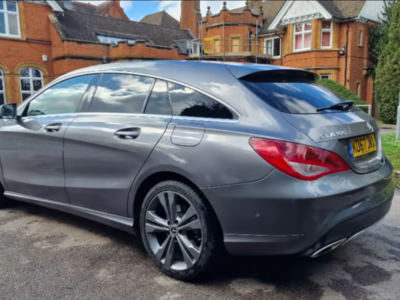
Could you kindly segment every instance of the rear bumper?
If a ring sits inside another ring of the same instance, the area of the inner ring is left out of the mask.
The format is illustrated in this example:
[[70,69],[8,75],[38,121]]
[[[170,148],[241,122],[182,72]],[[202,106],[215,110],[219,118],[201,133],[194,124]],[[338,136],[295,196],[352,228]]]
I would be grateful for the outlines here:
[[309,256],[319,249],[337,240],[350,238],[359,232],[364,230],[380,220],[387,214],[391,206],[395,187],[392,181],[392,166],[387,160],[385,165],[373,173],[360,175],[353,172],[340,173],[324,177],[314,182],[305,183],[289,177],[278,171],[274,171],[263,180],[253,183],[234,186],[203,190],[213,206],[221,225],[224,235],[224,241],[227,251],[234,255],[281,255],[300,254]]

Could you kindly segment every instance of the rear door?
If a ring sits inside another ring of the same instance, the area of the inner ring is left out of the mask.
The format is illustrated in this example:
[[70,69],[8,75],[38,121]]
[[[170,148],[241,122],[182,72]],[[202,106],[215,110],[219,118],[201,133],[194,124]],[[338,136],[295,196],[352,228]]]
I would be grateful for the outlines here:
[[23,112],[16,120],[0,120],[0,154],[6,186],[7,190],[34,197],[61,202],[68,202],[64,187],[65,181],[63,159],[64,135],[68,126],[76,116],[76,111],[81,99],[94,76],[88,75],[69,79],[56,84],[37,96],[27,104]]
[[291,124],[307,135],[322,148],[336,153],[342,157],[355,172],[360,173],[370,172],[379,168],[382,163],[382,153],[379,128],[373,118],[354,106],[350,107],[320,110],[346,100],[326,88],[317,84],[313,74],[307,72],[286,70],[272,72],[271,74],[257,73],[245,77],[240,80],[261,99],[282,113],[283,117]]
[[65,136],[64,163],[66,174],[66,190],[70,200],[75,205],[121,216],[127,216],[127,203],[129,190],[135,177],[157,143],[164,133],[171,118],[171,112],[168,98],[167,83],[148,77],[124,74],[103,74],[93,98],[86,112],[81,112],[67,129]]

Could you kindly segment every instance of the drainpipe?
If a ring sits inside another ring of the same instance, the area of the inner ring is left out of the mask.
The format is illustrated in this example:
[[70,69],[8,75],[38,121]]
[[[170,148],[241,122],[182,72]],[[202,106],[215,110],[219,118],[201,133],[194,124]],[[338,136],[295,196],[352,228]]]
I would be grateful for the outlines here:
[[346,45],[346,49],[345,58],[345,68],[344,81],[344,85],[347,89],[347,76],[348,60],[348,52],[349,36],[349,21],[347,24]]
[[283,36],[279,35],[279,33],[277,32],[274,33],[280,38],[280,49],[281,53],[280,58],[280,65],[283,66],[283,47],[282,49]]

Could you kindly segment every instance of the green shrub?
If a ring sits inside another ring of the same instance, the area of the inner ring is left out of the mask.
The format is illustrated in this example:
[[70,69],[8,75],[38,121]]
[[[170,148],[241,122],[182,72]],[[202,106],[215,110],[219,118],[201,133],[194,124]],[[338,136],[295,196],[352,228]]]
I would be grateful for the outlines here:
[[[347,100],[352,100],[354,103],[354,105],[366,105],[366,103],[362,100],[355,94],[339,83],[329,79],[319,79],[318,82],[320,84],[346,99]],[[364,106],[362,107],[358,107],[362,110],[367,113],[368,113],[368,107]]]
[[397,108],[399,101],[399,95],[400,85],[399,86],[400,77],[400,1],[398,1],[394,4],[389,29],[388,42],[384,48],[381,55],[376,72],[375,89],[375,99],[380,103],[380,119],[387,124],[396,124]]
[[329,79],[319,79],[318,82],[320,84],[346,99],[347,100],[351,100],[353,101],[355,105],[366,105],[366,103],[362,100],[355,94],[339,83]]

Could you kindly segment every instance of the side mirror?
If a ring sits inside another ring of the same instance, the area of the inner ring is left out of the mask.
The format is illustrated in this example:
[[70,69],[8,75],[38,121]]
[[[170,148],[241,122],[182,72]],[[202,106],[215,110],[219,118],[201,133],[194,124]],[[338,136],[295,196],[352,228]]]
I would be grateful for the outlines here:
[[8,104],[1,105],[0,108],[0,117],[3,119],[16,119],[17,115],[17,104],[13,103],[6,103]]

